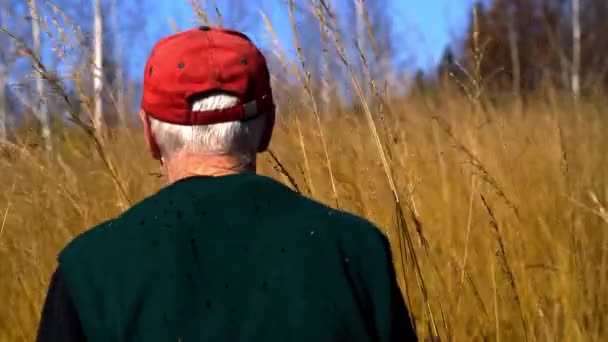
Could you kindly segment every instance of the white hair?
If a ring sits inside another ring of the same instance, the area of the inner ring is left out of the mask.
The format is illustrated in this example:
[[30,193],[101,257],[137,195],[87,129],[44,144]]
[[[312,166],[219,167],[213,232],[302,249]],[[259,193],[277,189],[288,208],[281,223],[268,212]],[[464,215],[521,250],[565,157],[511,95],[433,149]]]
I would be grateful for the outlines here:
[[[210,125],[189,126],[166,123],[150,117],[152,133],[163,157],[169,157],[173,154],[180,152],[207,155],[227,155],[238,158],[243,164],[248,164],[254,161],[265,130],[266,114],[250,120],[222,123]],[[223,93],[216,93],[194,101],[191,110],[198,111],[225,109],[235,106],[238,100],[236,97]]]

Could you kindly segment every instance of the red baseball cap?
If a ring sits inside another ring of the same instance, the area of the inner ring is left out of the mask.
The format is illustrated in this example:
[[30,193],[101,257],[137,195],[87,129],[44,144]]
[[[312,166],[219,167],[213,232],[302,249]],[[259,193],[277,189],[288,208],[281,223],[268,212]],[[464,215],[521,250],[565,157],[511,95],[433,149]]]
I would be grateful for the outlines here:
[[[244,121],[265,114],[269,115],[267,127],[260,151],[267,150],[275,120],[275,109],[270,82],[270,75],[266,61],[262,53],[245,34],[226,28],[203,26],[198,28],[173,35],[160,40],[153,49],[145,67],[142,103],[142,109],[150,116],[160,121],[182,125],[207,125],[235,121]],[[228,109],[204,111],[192,111],[192,103],[197,97],[217,91],[226,92],[239,98],[237,105]]]

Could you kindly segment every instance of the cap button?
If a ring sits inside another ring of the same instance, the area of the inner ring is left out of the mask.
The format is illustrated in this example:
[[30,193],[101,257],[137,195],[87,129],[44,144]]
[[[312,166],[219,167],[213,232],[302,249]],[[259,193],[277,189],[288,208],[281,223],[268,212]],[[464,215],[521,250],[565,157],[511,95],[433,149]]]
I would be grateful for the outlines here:
[[208,26],[201,26],[200,25],[199,30],[204,31],[209,31],[212,29]]

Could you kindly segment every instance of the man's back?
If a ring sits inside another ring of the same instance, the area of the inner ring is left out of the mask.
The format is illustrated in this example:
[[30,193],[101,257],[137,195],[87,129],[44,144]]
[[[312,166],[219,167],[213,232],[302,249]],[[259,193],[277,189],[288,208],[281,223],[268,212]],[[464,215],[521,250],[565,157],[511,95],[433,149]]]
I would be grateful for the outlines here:
[[415,340],[405,305],[397,287],[387,240],[373,225],[358,217],[330,209],[295,193],[271,178],[249,174],[218,177],[195,177],[181,180],[140,203],[120,217],[91,230],[73,241],[59,256],[59,266],[86,336],[92,341],[375,341]]

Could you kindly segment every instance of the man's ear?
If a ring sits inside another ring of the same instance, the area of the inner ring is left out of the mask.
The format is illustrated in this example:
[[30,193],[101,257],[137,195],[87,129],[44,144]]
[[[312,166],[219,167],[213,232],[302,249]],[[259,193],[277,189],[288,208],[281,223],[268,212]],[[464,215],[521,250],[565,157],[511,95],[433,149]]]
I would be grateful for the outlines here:
[[152,133],[151,124],[149,117],[143,110],[140,110],[140,117],[142,121],[144,132],[145,139],[148,146],[148,148],[151,153],[153,158],[159,160],[162,158],[161,154],[160,149]]

